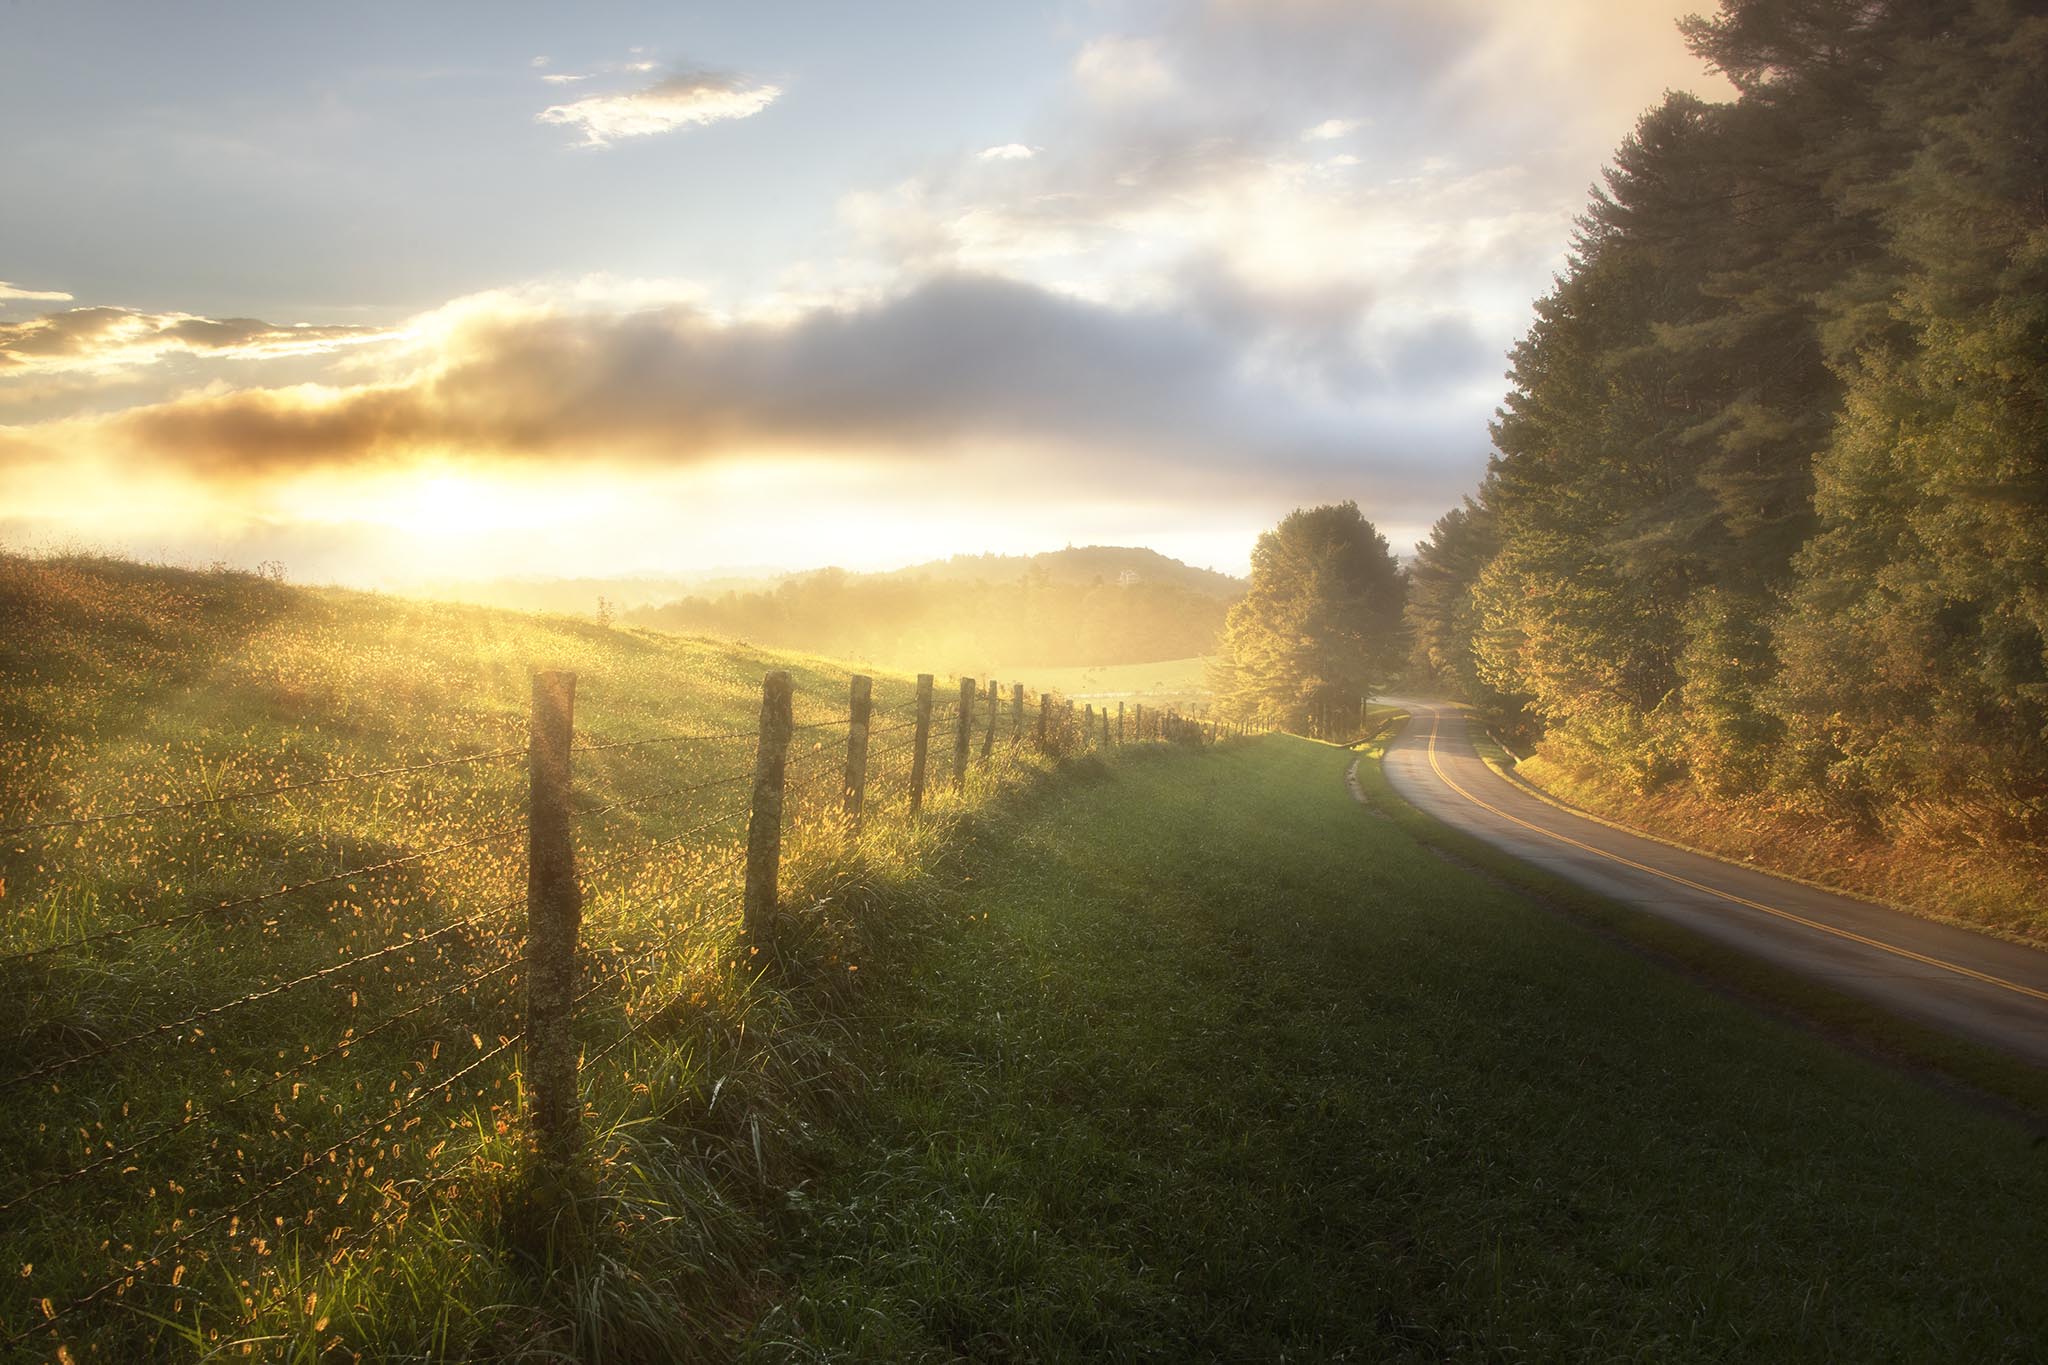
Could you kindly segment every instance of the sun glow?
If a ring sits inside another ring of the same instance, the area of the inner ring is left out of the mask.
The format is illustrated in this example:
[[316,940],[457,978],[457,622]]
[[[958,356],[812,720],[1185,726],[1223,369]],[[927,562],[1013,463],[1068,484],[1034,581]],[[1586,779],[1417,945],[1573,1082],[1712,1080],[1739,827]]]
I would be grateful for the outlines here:
[[523,498],[494,481],[453,474],[437,474],[423,478],[399,495],[387,519],[396,528],[422,534],[444,534],[466,537],[533,524],[535,509],[530,499]]

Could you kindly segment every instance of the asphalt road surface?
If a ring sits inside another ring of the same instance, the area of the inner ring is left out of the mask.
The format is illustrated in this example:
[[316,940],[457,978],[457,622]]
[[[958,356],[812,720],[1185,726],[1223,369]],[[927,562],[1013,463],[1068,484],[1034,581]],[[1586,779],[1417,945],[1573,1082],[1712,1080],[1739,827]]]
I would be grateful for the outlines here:
[[1385,772],[1401,797],[1445,822],[1590,889],[1674,921],[1769,961],[1878,1002],[1891,1010],[2048,1066],[2048,953],[1787,880],[1751,868],[1623,832],[1550,805],[1488,767],[1471,745],[1466,712],[1452,705],[1388,698],[1409,711],[1412,719],[1386,752]]

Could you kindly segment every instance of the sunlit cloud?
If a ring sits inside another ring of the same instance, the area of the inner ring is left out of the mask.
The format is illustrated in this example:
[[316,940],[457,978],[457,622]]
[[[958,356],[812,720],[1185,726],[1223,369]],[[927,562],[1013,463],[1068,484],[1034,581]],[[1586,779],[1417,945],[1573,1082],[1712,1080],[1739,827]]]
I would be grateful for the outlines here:
[[1028,160],[1036,156],[1036,149],[1020,143],[1009,143],[987,148],[978,153],[976,159],[983,161]]
[[215,319],[180,313],[156,314],[115,307],[91,307],[52,313],[18,323],[0,323],[0,383],[22,375],[74,371],[102,371],[151,363],[169,355],[201,355],[225,359],[255,359],[313,355],[392,337],[391,329],[363,326],[278,325],[250,318]]
[[7,281],[0,281],[0,302],[16,300],[67,302],[73,300],[73,295],[65,292],[27,289],[16,286]]
[[[1443,421],[1414,422],[1394,410],[1281,389],[1224,330],[1177,308],[1109,308],[1006,280],[949,275],[867,303],[815,307],[787,316],[728,318],[683,302],[627,311],[524,302],[503,294],[452,304],[405,329],[418,366],[386,381],[210,389],[116,411],[0,428],[0,465],[21,478],[62,468],[80,457],[226,487],[297,479],[327,471],[367,475],[447,462],[490,468],[670,470],[747,461],[764,473],[800,460],[909,467],[1016,452],[1036,470],[1084,480],[1110,460],[1131,477],[1275,488],[1332,481],[1397,488],[1450,451]],[[1319,319],[1307,297],[1296,301],[1302,328],[1345,325],[1341,304]]]
[[[583,147],[604,147],[619,139],[649,136],[689,127],[750,117],[768,107],[783,93],[777,85],[751,81],[731,73],[706,70],[683,70],[672,74],[644,90],[623,94],[595,95],[542,110],[536,120],[581,130]],[[635,63],[635,68],[651,68],[653,63]]]

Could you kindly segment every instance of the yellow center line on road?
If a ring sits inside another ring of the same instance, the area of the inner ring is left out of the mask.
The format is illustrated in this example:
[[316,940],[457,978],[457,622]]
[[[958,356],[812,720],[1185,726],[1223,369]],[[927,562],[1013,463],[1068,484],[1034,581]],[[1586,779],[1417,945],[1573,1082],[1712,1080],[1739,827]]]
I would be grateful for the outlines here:
[[1512,815],[1475,796],[1451,778],[1438,761],[1437,750],[1440,714],[1433,711],[1427,753],[1430,768],[1449,789],[1469,802],[1494,815],[1543,836],[1661,879],[1831,935],[2048,1003],[2048,992],[1871,938],[1679,876],[1577,840]]

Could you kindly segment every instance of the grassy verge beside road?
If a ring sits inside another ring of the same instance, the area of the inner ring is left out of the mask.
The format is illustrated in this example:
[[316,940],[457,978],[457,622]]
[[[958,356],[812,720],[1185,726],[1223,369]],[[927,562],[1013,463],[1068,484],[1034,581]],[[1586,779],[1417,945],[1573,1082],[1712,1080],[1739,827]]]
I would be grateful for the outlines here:
[[789,1199],[777,1305],[754,1331],[764,1357],[850,1354],[874,1358],[1169,1356],[1244,1358],[1521,1356],[2021,1359],[2048,1340],[2048,1242],[2034,1213],[2048,1193],[2048,1163],[2027,1129],[1700,988],[1430,852],[1399,819],[1375,819],[1344,791],[1345,750],[1277,737],[1228,751],[1121,766],[1114,779],[1051,790],[979,828],[958,903],[897,945],[849,1027],[866,1093],[814,1140],[818,1176]]

